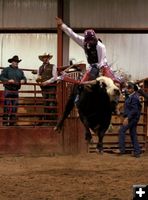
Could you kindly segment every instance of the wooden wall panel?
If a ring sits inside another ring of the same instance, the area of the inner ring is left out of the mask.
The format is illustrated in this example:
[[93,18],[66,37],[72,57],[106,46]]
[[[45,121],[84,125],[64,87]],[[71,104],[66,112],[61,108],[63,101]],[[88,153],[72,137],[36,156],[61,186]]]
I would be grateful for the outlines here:
[[102,28],[133,28],[138,27],[139,29],[144,27],[147,28],[147,24],[148,12],[147,13],[148,5],[148,1],[146,0],[85,0],[85,4],[83,1],[75,0],[71,0],[70,3],[70,25],[73,27],[83,28],[87,27]]
[[0,28],[51,28],[56,26],[55,23],[55,16],[57,16],[57,0],[8,0],[0,0],[1,10],[0,14],[2,23],[0,24]]
[[31,127],[27,128],[21,127],[1,127],[0,130],[0,154],[41,154],[63,153],[63,149],[62,144],[61,135],[56,134],[54,133],[53,128],[41,127],[37,127],[35,128]]
[[85,140],[84,132],[84,128],[79,118],[75,117],[70,117],[65,121],[63,130],[64,140],[64,152],[67,153],[83,153],[88,151],[88,144]]

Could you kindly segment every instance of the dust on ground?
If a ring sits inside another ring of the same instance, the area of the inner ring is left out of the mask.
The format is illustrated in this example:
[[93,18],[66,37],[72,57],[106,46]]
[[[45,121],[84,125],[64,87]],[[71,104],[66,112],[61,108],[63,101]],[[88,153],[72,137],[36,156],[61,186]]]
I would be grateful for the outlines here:
[[148,154],[143,154],[140,158],[136,158],[129,155],[119,156],[114,154],[104,153],[102,156],[95,153],[90,154],[70,155],[39,156],[41,157],[33,156],[0,156],[0,200],[131,200],[133,195],[133,184],[148,184]]

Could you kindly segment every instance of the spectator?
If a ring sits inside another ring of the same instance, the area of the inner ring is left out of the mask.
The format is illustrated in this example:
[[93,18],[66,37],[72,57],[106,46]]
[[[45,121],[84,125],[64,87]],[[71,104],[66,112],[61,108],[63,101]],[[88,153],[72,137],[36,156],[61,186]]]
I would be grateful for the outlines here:
[[8,58],[8,62],[12,64],[9,65],[9,67],[7,67],[1,72],[0,79],[3,83],[4,89],[5,87],[4,94],[4,108],[3,121],[3,125],[9,125],[11,126],[16,125],[16,121],[17,119],[16,115],[17,111],[19,94],[19,89],[21,88],[21,84],[24,83],[26,83],[26,78],[22,70],[18,68],[18,65],[21,60],[17,55],[16,55],[9,59]]
[[134,150],[134,156],[136,157],[140,157],[141,150],[137,139],[137,134],[136,127],[137,129],[137,124],[139,120],[141,112],[141,104],[139,98],[139,94],[138,96],[137,91],[134,83],[130,82],[129,82],[127,87],[128,93],[129,94],[125,101],[124,108],[123,116],[124,118],[122,126],[120,127],[119,134],[119,144],[120,154],[125,154],[125,135],[127,130],[129,129],[129,131],[130,135]]
[[40,55],[38,57],[43,63],[39,68],[38,76],[36,80],[40,85],[42,91],[42,95],[44,99],[44,112],[45,114],[43,120],[44,118],[44,123],[41,125],[53,125],[56,123],[50,122],[48,121],[50,120],[56,120],[57,118],[56,114],[54,115],[52,114],[57,113],[57,109],[52,107],[57,105],[56,100],[56,85],[55,85],[57,78],[57,66],[53,64],[52,65],[49,61],[53,56],[49,54],[45,53],[46,54]]

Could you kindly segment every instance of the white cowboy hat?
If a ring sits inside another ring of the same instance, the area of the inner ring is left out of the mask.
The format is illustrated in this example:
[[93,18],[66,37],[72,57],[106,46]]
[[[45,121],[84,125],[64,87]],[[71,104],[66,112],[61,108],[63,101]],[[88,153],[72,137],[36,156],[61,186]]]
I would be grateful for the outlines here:
[[43,60],[43,58],[47,58],[51,59],[53,56],[53,55],[45,53],[43,55],[39,55],[38,57],[42,62]]

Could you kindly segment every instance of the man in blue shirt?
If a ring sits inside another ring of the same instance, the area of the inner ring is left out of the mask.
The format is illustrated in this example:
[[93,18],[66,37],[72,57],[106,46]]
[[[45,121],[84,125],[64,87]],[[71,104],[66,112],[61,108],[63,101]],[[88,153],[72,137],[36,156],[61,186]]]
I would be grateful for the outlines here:
[[119,144],[120,154],[124,154],[125,152],[125,135],[127,130],[129,129],[129,131],[130,135],[134,150],[134,156],[136,157],[140,157],[141,150],[137,139],[137,134],[136,127],[137,129],[137,124],[139,120],[141,112],[141,104],[140,102],[138,93],[136,91],[135,83],[129,82],[127,87],[128,93],[129,94],[126,100],[125,100],[123,116],[124,118],[123,123],[119,131]]
[[[18,63],[21,61],[17,55],[16,55],[9,59],[8,58],[8,62],[12,64],[9,65],[9,67],[4,68],[0,75],[0,79],[3,83],[4,89],[5,87],[4,94],[4,110],[3,121],[3,125],[15,125],[16,121],[16,117],[18,102],[19,92],[17,91],[21,88],[21,84],[26,82],[26,78],[22,70],[18,68]],[[10,119],[10,123],[9,121]]]

